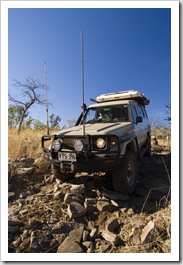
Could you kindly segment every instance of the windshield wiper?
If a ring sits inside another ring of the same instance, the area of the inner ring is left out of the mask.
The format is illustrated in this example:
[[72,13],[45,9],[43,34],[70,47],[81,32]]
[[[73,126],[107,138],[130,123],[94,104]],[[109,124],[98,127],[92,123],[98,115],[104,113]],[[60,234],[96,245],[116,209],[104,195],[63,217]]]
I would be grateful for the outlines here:
[[113,122],[125,122],[129,121],[125,118],[117,118],[113,119]]

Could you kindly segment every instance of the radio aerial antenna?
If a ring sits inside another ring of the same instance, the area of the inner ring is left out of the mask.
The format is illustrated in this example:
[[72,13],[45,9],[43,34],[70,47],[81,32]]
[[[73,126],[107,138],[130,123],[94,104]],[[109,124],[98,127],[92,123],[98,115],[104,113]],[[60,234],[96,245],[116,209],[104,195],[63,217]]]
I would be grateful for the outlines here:
[[46,62],[44,65],[44,75],[45,89],[46,103],[46,118],[47,132],[48,136],[49,134],[49,128],[48,113],[48,101],[47,86],[47,79],[46,66]]
[[84,53],[83,38],[83,32],[81,29],[80,39],[81,37],[81,60],[82,76],[82,113],[83,129],[83,135],[85,135],[85,123],[84,119],[85,121],[84,117],[86,108],[86,104],[84,102]]

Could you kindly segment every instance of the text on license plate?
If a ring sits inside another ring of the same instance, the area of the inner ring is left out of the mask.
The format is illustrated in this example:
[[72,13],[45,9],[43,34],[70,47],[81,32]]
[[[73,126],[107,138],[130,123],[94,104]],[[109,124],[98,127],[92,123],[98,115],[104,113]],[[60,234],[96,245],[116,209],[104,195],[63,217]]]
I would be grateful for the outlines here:
[[76,161],[76,154],[74,153],[69,153],[61,152],[63,153],[58,153],[58,159],[61,161],[67,161],[72,162]]

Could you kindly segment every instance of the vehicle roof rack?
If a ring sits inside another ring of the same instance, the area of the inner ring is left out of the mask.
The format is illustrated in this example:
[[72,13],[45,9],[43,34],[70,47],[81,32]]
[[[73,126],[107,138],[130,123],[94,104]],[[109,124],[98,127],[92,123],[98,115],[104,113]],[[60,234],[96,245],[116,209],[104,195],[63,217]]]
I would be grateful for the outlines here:
[[98,103],[113,101],[120,100],[127,100],[131,99],[137,101],[139,104],[144,105],[148,105],[150,103],[149,99],[146,98],[145,95],[138,91],[134,90],[129,90],[125,91],[116,92],[104,94],[99,95],[96,99],[94,99],[90,98],[90,100],[95,102]]

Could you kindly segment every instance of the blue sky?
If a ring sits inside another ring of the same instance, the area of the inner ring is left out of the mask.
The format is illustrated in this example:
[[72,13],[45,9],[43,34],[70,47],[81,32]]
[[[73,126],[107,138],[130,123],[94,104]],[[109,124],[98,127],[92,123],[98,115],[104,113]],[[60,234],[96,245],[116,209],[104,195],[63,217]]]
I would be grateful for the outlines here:
[[[142,91],[150,100],[150,105],[146,108],[151,118],[162,120],[166,117],[165,106],[171,102],[171,8],[111,8],[107,9],[103,8],[26,8],[9,8],[8,13],[8,69],[9,91],[14,94],[16,92],[11,82],[15,78],[22,82],[28,77],[32,77],[44,83],[44,64],[46,61],[47,69],[47,82],[49,87],[48,98],[54,107],[49,107],[49,114],[59,115],[62,119],[61,126],[69,119],[77,118],[81,111],[82,97],[81,86],[81,63],[80,30],[83,29],[84,35],[85,93],[85,101],[88,106],[91,103],[89,97],[95,98],[100,94],[132,89]],[[32,117],[46,123],[45,107],[35,106],[29,111]]]

